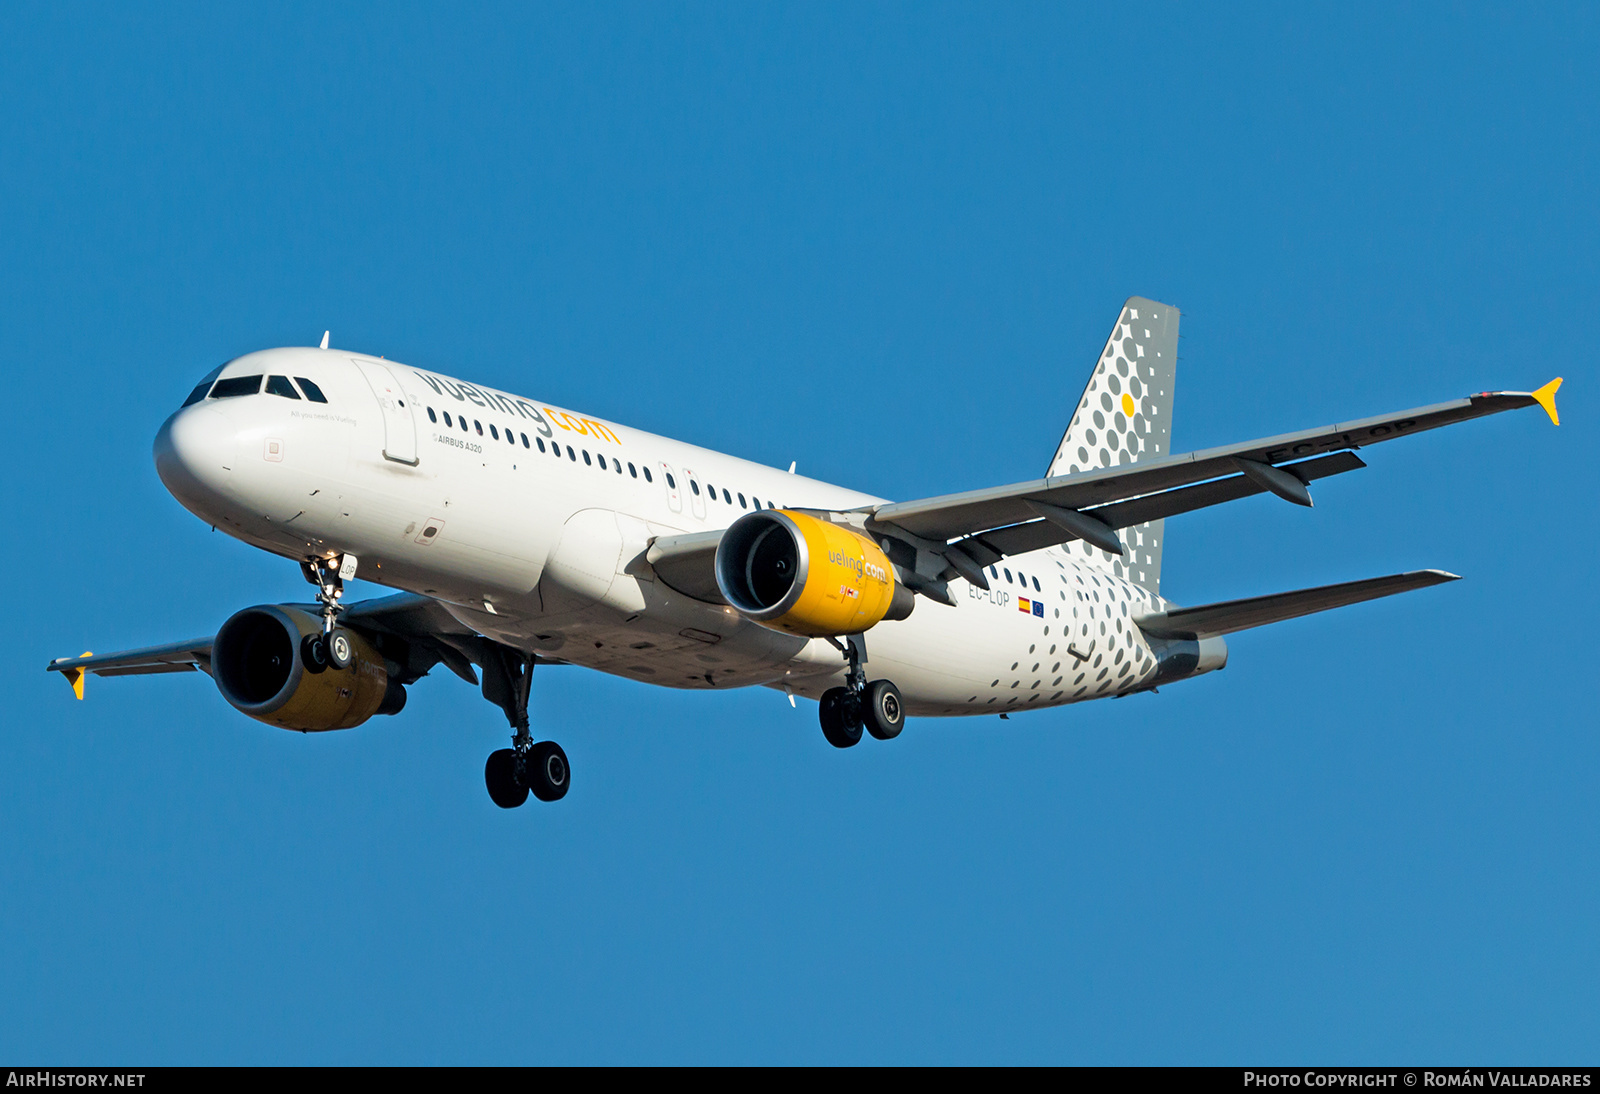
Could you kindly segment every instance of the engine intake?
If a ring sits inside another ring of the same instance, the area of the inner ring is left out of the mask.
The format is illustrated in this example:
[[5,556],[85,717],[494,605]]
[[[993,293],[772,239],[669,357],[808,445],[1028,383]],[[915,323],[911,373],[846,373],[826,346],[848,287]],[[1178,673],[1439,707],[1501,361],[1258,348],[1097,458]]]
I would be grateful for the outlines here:
[[724,532],[715,555],[715,576],[724,598],[745,617],[771,629],[811,637],[859,634],[885,619],[898,620],[908,617],[915,604],[913,593],[896,582],[891,562],[874,541],[850,528],[790,510],[764,510],[743,516]]
[[240,712],[268,724],[299,731],[323,731],[356,727],[376,714],[395,714],[405,705],[406,693],[399,682],[390,679],[383,659],[360,635],[349,633],[355,655],[347,669],[329,666],[320,673],[309,671],[302,656],[303,638],[321,632],[321,620],[304,611],[288,605],[263,605],[242,610],[229,618],[218,632],[212,647],[212,674],[224,698]]

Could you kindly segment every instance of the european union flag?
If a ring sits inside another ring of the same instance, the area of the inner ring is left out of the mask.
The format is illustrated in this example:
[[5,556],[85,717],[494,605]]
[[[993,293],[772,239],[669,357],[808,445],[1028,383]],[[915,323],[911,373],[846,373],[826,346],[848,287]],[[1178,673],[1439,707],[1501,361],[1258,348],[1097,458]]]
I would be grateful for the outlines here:
[[1032,601],[1032,615],[1042,618],[1044,615],[1044,604],[1040,601],[1036,599]]

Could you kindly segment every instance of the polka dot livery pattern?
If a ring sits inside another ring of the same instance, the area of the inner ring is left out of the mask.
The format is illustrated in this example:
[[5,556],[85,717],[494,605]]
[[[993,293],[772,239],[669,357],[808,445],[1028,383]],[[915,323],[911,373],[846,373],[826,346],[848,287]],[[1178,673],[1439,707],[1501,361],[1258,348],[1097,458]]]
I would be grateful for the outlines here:
[[[1139,296],[1127,300],[1046,474],[1052,478],[1156,459],[1169,454],[1180,313],[1177,309]],[[1066,551],[1158,595],[1165,522],[1157,520],[1120,531],[1127,555],[1118,557],[1080,541],[1066,545]]]

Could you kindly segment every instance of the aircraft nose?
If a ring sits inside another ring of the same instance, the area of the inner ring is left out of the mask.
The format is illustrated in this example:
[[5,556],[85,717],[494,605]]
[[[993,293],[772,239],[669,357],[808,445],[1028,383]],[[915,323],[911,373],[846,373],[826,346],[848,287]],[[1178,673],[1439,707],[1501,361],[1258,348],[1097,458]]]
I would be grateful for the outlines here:
[[222,492],[231,477],[238,447],[237,432],[233,424],[223,413],[203,404],[181,409],[163,424],[154,442],[153,453],[159,477],[170,492],[191,509]]

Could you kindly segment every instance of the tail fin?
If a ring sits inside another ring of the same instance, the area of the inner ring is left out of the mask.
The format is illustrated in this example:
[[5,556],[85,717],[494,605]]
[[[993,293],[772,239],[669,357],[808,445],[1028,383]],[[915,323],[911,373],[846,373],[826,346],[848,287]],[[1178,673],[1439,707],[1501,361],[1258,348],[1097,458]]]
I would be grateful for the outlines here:
[[[1158,458],[1169,454],[1180,313],[1176,308],[1140,297],[1127,299],[1046,474],[1055,477]],[[1121,536],[1128,551],[1125,560],[1080,542],[1078,550],[1158,595],[1165,522],[1158,520],[1126,529]]]

